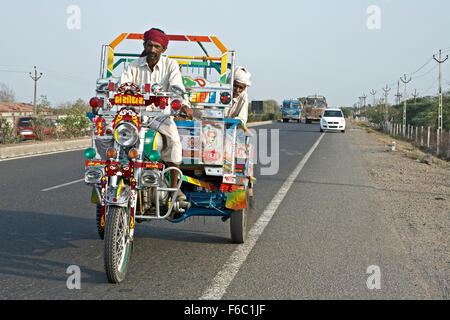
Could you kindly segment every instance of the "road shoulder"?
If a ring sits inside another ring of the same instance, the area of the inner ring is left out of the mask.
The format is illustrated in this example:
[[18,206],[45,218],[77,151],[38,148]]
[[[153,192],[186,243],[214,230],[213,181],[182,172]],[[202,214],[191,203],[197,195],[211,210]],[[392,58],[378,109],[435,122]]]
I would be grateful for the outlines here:
[[386,219],[398,235],[412,260],[428,285],[432,297],[438,299],[448,299],[450,286],[448,274],[449,266],[448,258],[450,250],[448,241],[450,228],[450,170],[441,162],[427,165],[416,160],[419,153],[409,143],[403,142],[400,151],[392,152],[391,145],[392,139],[388,136],[379,134],[353,124],[347,131],[353,147],[367,171],[370,183],[377,188],[378,192],[374,193],[378,196]]

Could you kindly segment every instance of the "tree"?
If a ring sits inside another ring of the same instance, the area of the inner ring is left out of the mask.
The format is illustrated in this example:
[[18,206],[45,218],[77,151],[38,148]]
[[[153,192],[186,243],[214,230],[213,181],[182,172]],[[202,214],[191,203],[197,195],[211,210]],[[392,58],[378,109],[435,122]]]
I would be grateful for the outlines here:
[[353,108],[346,107],[342,107],[341,109],[343,113],[345,118],[352,118],[353,116]]
[[369,122],[373,123],[380,127],[382,127],[384,123],[385,119],[385,113],[384,106],[376,106],[374,107],[367,107],[366,111]]
[[37,114],[41,114],[44,113],[44,109],[48,109],[51,108],[51,104],[48,100],[46,95],[41,95],[39,100],[36,106],[37,112]]
[[5,84],[4,83],[0,83],[0,102],[4,102],[6,103],[11,102],[15,102],[15,95],[14,91]]
[[277,101],[273,100],[267,100],[263,102],[263,112],[266,113],[281,113],[279,104]]

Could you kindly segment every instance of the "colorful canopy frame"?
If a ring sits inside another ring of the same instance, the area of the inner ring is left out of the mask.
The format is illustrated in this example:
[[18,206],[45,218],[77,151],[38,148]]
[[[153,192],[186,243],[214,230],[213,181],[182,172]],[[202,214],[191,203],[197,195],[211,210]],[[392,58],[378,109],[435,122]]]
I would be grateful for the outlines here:
[[[194,42],[198,43],[206,55],[206,57],[188,56],[167,56],[170,58],[177,59],[179,64],[182,66],[191,66],[193,67],[206,66],[208,63],[220,73],[220,83],[226,83],[229,52],[225,46],[220,41],[217,37],[211,36],[172,35],[168,35],[169,41],[177,41]],[[141,54],[133,54],[115,53],[115,48],[123,41],[127,39],[136,40],[143,40],[143,34],[131,33],[123,33],[108,45],[107,65],[107,77],[111,77],[115,68],[123,62],[133,60],[131,59],[126,59],[126,57],[139,57]],[[221,51],[221,57],[210,57],[201,43],[213,43]],[[115,63],[114,62],[114,57],[123,57]],[[201,60],[199,61],[180,61],[180,59],[191,60]]]

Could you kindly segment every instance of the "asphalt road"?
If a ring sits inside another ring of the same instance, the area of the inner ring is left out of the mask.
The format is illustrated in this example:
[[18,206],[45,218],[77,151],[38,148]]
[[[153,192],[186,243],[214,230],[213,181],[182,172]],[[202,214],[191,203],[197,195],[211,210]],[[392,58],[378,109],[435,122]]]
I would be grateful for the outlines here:
[[[237,271],[227,282],[216,284],[215,279],[241,246],[230,243],[229,222],[224,223],[218,218],[192,218],[188,221],[176,224],[165,221],[137,224],[132,261],[125,281],[119,285],[111,285],[107,281],[103,265],[103,243],[96,234],[95,207],[90,202],[90,188],[83,184],[84,163],[83,152],[78,151],[0,162],[0,299],[200,299],[212,285],[219,285],[223,293],[218,297],[225,299],[401,299],[429,298],[426,285],[415,272],[396,233],[385,220],[373,193],[377,191],[369,185],[367,175],[346,135],[341,133],[319,133],[318,124],[275,123],[255,128],[259,132],[263,129],[279,130],[279,169],[276,175],[261,175],[261,166],[256,167],[257,184],[255,190],[256,207],[255,226],[276,197],[280,198],[280,190],[314,144],[321,139],[298,175],[293,179],[263,231],[253,239],[254,243],[247,255],[238,255]],[[81,289],[67,289],[68,266],[77,265],[81,271]],[[370,267],[374,265],[380,276],[371,284],[380,283],[380,289],[369,289],[367,282],[372,275]]]

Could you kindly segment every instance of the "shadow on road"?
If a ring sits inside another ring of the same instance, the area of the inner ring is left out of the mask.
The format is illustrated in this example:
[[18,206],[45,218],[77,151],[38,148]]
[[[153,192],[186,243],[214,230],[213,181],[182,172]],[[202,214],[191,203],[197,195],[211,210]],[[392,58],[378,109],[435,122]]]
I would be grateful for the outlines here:
[[[224,223],[228,225],[229,222],[222,222],[219,217],[206,217],[206,223],[202,222],[203,217],[193,217],[191,221],[184,222],[163,226],[167,222],[159,221],[151,223],[142,223],[136,227],[136,235],[139,239],[154,240],[160,240],[180,242],[191,243],[220,244],[231,244],[231,239],[229,236],[225,237],[215,232],[217,228],[217,223]],[[210,224],[211,228],[205,226]]]
[[[99,239],[95,229],[95,220],[91,219],[71,217],[60,215],[53,215],[35,212],[1,211],[0,212],[0,278],[7,278],[11,276],[18,276],[33,279],[39,279],[64,281],[68,280],[65,271],[75,261],[70,261],[71,256],[70,250],[77,249],[76,241],[84,240],[93,241]],[[86,266],[79,265],[83,273],[83,277],[86,282],[105,282],[105,273],[93,270]]]

